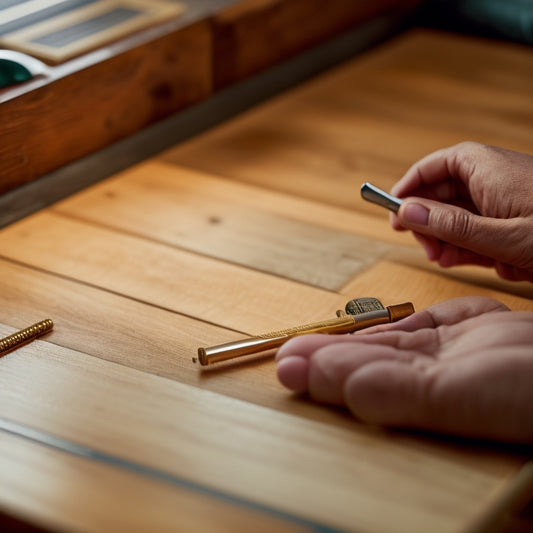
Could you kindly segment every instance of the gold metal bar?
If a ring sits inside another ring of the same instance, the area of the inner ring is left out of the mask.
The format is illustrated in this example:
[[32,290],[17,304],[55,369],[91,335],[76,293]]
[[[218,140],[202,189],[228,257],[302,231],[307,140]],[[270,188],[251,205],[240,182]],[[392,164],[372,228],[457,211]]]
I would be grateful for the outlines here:
[[37,337],[52,330],[53,328],[53,321],[50,319],[45,319],[24,329],[14,333],[4,338],[0,339],[0,356],[1,356],[12,350],[17,348],[33,340]]
[[206,348],[202,347],[198,349],[198,357],[192,359],[195,364],[198,360],[202,366],[209,365],[223,361],[268,350],[279,347],[287,340],[296,336],[312,333],[333,334],[349,333],[380,324],[394,322],[412,314],[415,310],[411,302],[390,306],[382,310],[372,311],[355,315],[346,315],[323,321],[260,335],[246,339],[230,342]]

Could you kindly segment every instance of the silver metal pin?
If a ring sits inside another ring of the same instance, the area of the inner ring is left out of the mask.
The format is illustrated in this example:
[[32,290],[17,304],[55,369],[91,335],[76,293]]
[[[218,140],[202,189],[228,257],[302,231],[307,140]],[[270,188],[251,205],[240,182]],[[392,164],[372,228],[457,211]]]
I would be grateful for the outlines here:
[[397,213],[403,201],[400,199],[389,194],[368,182],[365,182],[361,187],[361,195],[363,199],[386,208],[395,213]]

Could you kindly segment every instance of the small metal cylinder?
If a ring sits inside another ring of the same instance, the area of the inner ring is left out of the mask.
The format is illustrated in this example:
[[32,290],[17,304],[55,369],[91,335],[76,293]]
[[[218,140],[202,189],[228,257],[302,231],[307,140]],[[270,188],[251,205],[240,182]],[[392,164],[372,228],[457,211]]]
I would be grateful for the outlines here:
[[366,200],[386,208],[395,213],[397,213],[403,201],[400,199],[389,194],[375,186],[365,181],[361,187],[361,196]]

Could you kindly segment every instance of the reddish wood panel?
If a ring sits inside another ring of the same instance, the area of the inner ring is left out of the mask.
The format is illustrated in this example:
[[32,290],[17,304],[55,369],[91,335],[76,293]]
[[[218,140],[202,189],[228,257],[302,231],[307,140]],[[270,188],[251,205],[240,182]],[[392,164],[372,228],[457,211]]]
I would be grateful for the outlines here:
[[116,56],[75,72],[1,104],[0,117],[2,140],[0,147],[0,194],[108,145],[135,132],[161,118],[199,101],[211,93],[211,32],[207,21],[202,21]]
[[367,2],[348,0],[331,0],[326,3],[320,0],[245,0],[223,10],[213,17],[214,37],[214,83],[216,88],[223,87],[240,80],[290,57],[355,25],[363,23],[386,12],[396,11],[400,14],[409,12],[419,1],[380,0],[372,2]]

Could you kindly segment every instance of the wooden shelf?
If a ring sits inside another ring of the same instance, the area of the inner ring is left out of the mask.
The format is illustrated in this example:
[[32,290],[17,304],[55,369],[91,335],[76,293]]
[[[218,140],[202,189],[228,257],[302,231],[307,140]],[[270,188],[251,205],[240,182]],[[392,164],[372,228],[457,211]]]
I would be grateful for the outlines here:
[[328,1],[328,10],[321,10],[317,2],[304,2],[300,0],[271,0],[253,1],[205,0],[182,2],[186,11],[169,20],[50,68],[47,74],[11,88],[0,90],[0,132],[4,140],[0,148],[0,194],[19,186],[135,133],[161,119],[206,99],[223,88],[282,61],[347,29],[382,14],[401,19],[413,6],[399,0],[381,0],[366,8],[364,3],[341,0]]

